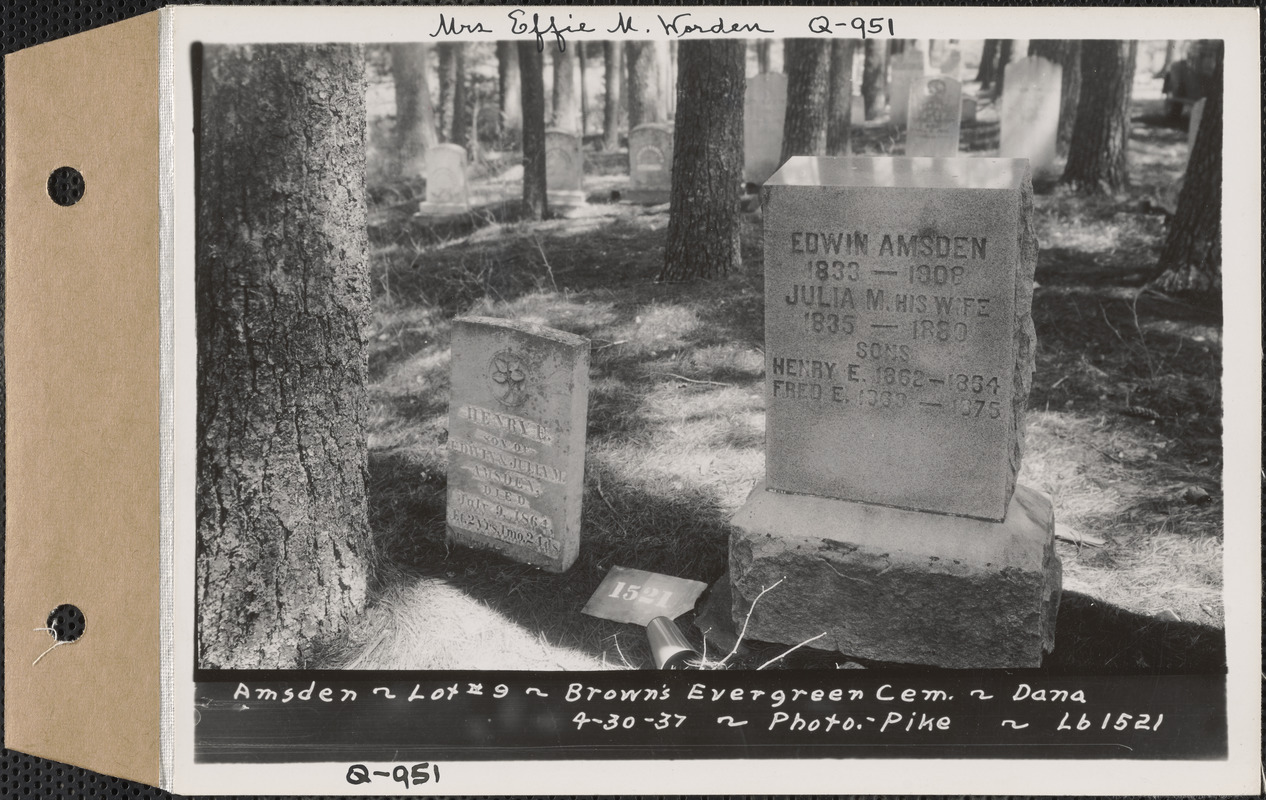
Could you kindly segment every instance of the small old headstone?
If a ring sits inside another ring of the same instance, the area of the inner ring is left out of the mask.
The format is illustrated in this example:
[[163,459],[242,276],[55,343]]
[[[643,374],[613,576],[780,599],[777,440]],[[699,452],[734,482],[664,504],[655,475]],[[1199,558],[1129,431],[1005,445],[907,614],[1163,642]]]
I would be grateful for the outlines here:
[[1039,56],[1029,56],[1006,65],[1000,113],[1000,156],[1008,158],[1028,158],[1033,172],[1037,174],[1049,171],[1054,166],[1061,100],[1062,66]]
[[957,81],[961,80],[962,62],[962,55],[961,50],[955,48],[946,52],[937,68],[939,73]]
[[787,77],[779,73],[767,73],[748,78],[744,98],[744,181],[760,184],[776,171],[780,164],[787,97]]
[[[1029,166],[1022,159],[792,158],[763,186],[766,332],[766,477],[731,521],[730,557],[731,613],[755,640],[796,644],[827,632],[816,645],[861,658],[952,667],[1032,667],[1051,649],[1060,582],[1051,501],[1016,484],[1035,347],[1031,305],[1037,250]],[[791,577],[753,608],[754,598],[784,575]]]
[[464,317],[453,320],[448,452],[447,530],[450,542],[497,551],[511,558],[555,572],[568,570],[578,554],[586,429],[589,341],[582,337],[535,324],[482,317]]
[[975,122],[977,118],[978,102],[976,98],[968,96],[963,96],[961,102],[961,123],[971,122]]
[[958,152],[961,123],[961,86],[958,81],[942,76],[923,76],[911,83],[905,153],[909,156],[954,157]]
[[545,132],[545,144],[547,201],[551,206],[570,207],[584,205],[585,199],[583,188],[583,155],[581,138],[576,134],[560,130],[552,129]]
[[426,200],[420,205],[419,213],[426,215],[440,215],[462,213],[469,210],[469,194],[466,171],[467,151],[459,145],[446,143],[430,146],[426,152]]
[[645,124],[635,127],[629,134],[629,153],[630,189],[626,199],[639,203],[664,203],[670,200],[673,151],[673,130],[671,125],[661,124]]
[[908,107],[910,88],[914,80],[925,75],[926,59],[924,53],[916,48],[908,48],[891,60],[891,77],[888,95],[890,114],[889,120],[893,125],[902,126],[906,125],[908,120]]

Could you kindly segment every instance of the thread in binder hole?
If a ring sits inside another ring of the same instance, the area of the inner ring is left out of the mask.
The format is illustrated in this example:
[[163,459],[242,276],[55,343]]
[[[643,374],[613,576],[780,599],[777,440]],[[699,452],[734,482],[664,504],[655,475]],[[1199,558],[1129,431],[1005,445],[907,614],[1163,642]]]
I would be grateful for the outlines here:
[[86,620],[82,611],[72,604],[62,604],[53,609],[48,616],[45,626],[33,629],[38,632],[46,632],[55,639],[54,643],[34,660],[33,667],[50,652],[60,646],[76,642],[82,637],[86,629]]

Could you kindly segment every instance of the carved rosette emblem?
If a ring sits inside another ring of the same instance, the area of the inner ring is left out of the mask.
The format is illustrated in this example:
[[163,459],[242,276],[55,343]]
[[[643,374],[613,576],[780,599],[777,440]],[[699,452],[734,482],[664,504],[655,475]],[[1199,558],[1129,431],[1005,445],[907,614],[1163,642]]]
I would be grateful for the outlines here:
[[528,366],[520,356],[509,350],[504,350],[494,355],[489,364],[489,378],[495,398],[505,407],[512,408],[519,406],[527,399],[526,385],[528,376]]

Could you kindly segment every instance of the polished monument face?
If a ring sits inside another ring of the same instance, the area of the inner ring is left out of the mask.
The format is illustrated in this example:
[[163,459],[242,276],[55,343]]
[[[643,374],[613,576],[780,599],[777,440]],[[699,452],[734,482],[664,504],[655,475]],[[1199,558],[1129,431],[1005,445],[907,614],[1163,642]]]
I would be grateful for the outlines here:
[[1004,518],[1020,461],[1024,409],[1033,370],[1033,331],[1030,310],[1036,243],[1031,224],[1031,188],[1026,161],[1006,159],[824,158],[790,159],[764,186],[766,313],[767,480],[770,489],[994,520]]

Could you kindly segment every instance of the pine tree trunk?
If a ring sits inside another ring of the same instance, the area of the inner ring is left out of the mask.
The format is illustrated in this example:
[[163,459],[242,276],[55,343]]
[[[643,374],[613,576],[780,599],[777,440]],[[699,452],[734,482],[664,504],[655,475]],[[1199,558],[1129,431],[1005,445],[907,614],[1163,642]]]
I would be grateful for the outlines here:
[[1075,123],[1081,85],[1081,71],[1080,62],[1081,44],[1080,40],[1031,40],[1028,51],[1029,55],[1042,57],[1061,65],[1061,102],[1059,124],[1057,136],[1057,154],[1067,157]]
[[198,665],[205,668],[299,668],[313,666],[313,654],[351,625],[365,603],[372,546],[366,503],[367,366],[364,333],[369,311],[365,190],[366,105],[363,50],[357,45],[206,45],[204,51],[196,292],[198,351],[197,557]]
[[1170,294],[1189,294],[1215,301],[1220,300],[1221,280],[1221,245],[1223,102],[1223,61],[1222,43],[1217,42],[1217,67],[1186,169],[1176,209],[1159,261],[1160,274],[1151,284]]
[[986,39],[983,47],[980,64],[975,80],[980,83],[981,90],[987,89],[991,86],[995,78],[1000,40],[994,39]]
[[395,133],[401,175],[416,178],[425,174],[425,151],[438,142],[427,74],[430,48],[425,44],[394,44],[390,46],[396,110]]
[[504,139],[517,139],[521,134],[523,116],[522,112],[520,78],[518,54],[514,42],[506,41],[497,41],[496,48],[498,67],[498,78],[500,121],[500,136]]
[[1061,181],[1083,194],[1113,194],[1129,186],[1128,161],[1129,116],[1137,41],[1099,40],[1086,40],[1082,42],[1081,69],[1084,82],[1081,88],[1068,159]]
[[468,77],[466,65],[466,44],[462,42],[452,43],[453,51],[453,100],[451,141],[466,148],[468,152],[473,150],[472,142],[475,138],[472,134],[472,118],[469,106],[468,89]]
[[766,74],[770,72],[771,66],[771,41],[768,39],[760,39],[756,41],[756,51],[759,74]]
[[784,43],[784,69],[788,75],[786,108],[781,156],[781,163],[793,156],[806,155],[822,155],[826,153],[831,45],[830,39],[787,39]]
[[852,78],[855,41],[851,39],[834,39],[831,46],[830,63],[828,118],[826,153],[833,156],[846,156],[851,154],[851,136]]
[[1014,44],[1014,40],[1006,39],[1000,42],[998,58],[998,62],[994,72],[994,82],[993,95],[1000,98],[1004,88],[1006,67],[1011,63]]
[[521,103],[523,114],[523,201],[528,215],[534,219],[543,219],[548,212],[546,191],[545,148],[545,98],[542,54],[532,41],[519,41],[517,47],[520,69]]
[[886,93],[886,80],[888,61],[886,42],[878,39],[869,39],[865,44],[862,86],[861,92],[863,96],[866,120],[872,120],[881,117],[887,102]]
[[627,94],[628,126],[630,130],[642,124],[664,122],[659,97],[659,80],[654,42],[628,41],[625,45],[625,59],[628,78]]
[[436,109],[438,136],[444,142],[452,142],[452,129],[454,105],[454,91],[456,62],[453,42],[436,44],[438,56],[438,101]]
[[679,45],[678,114],[674,129],[674,150],[670,212],[664,264],[658,279],[670,281],[720,277],[741,268],[739,201],[743,167],[743,107],[746,46],[742,40],[683,40]]
[[551,123],[553,128],[574,133],[579,132],[579,109],[576,88],[576,43],[571,43],[563,52],[556,48],[551,49],[553,72],[552,99],[553,114]]
[[619,148],[619,121],[621,73],[620,62],[623,49],[615,41],[603,41],[604,71],[603,142],[604,151],[613,151]]
[[587,89],[587,69],[586,46],[585,42],[576,42],[576,48],[579,76],[579,127],[582,138],[587,134],[587,130],[589,110],[589,97]]

